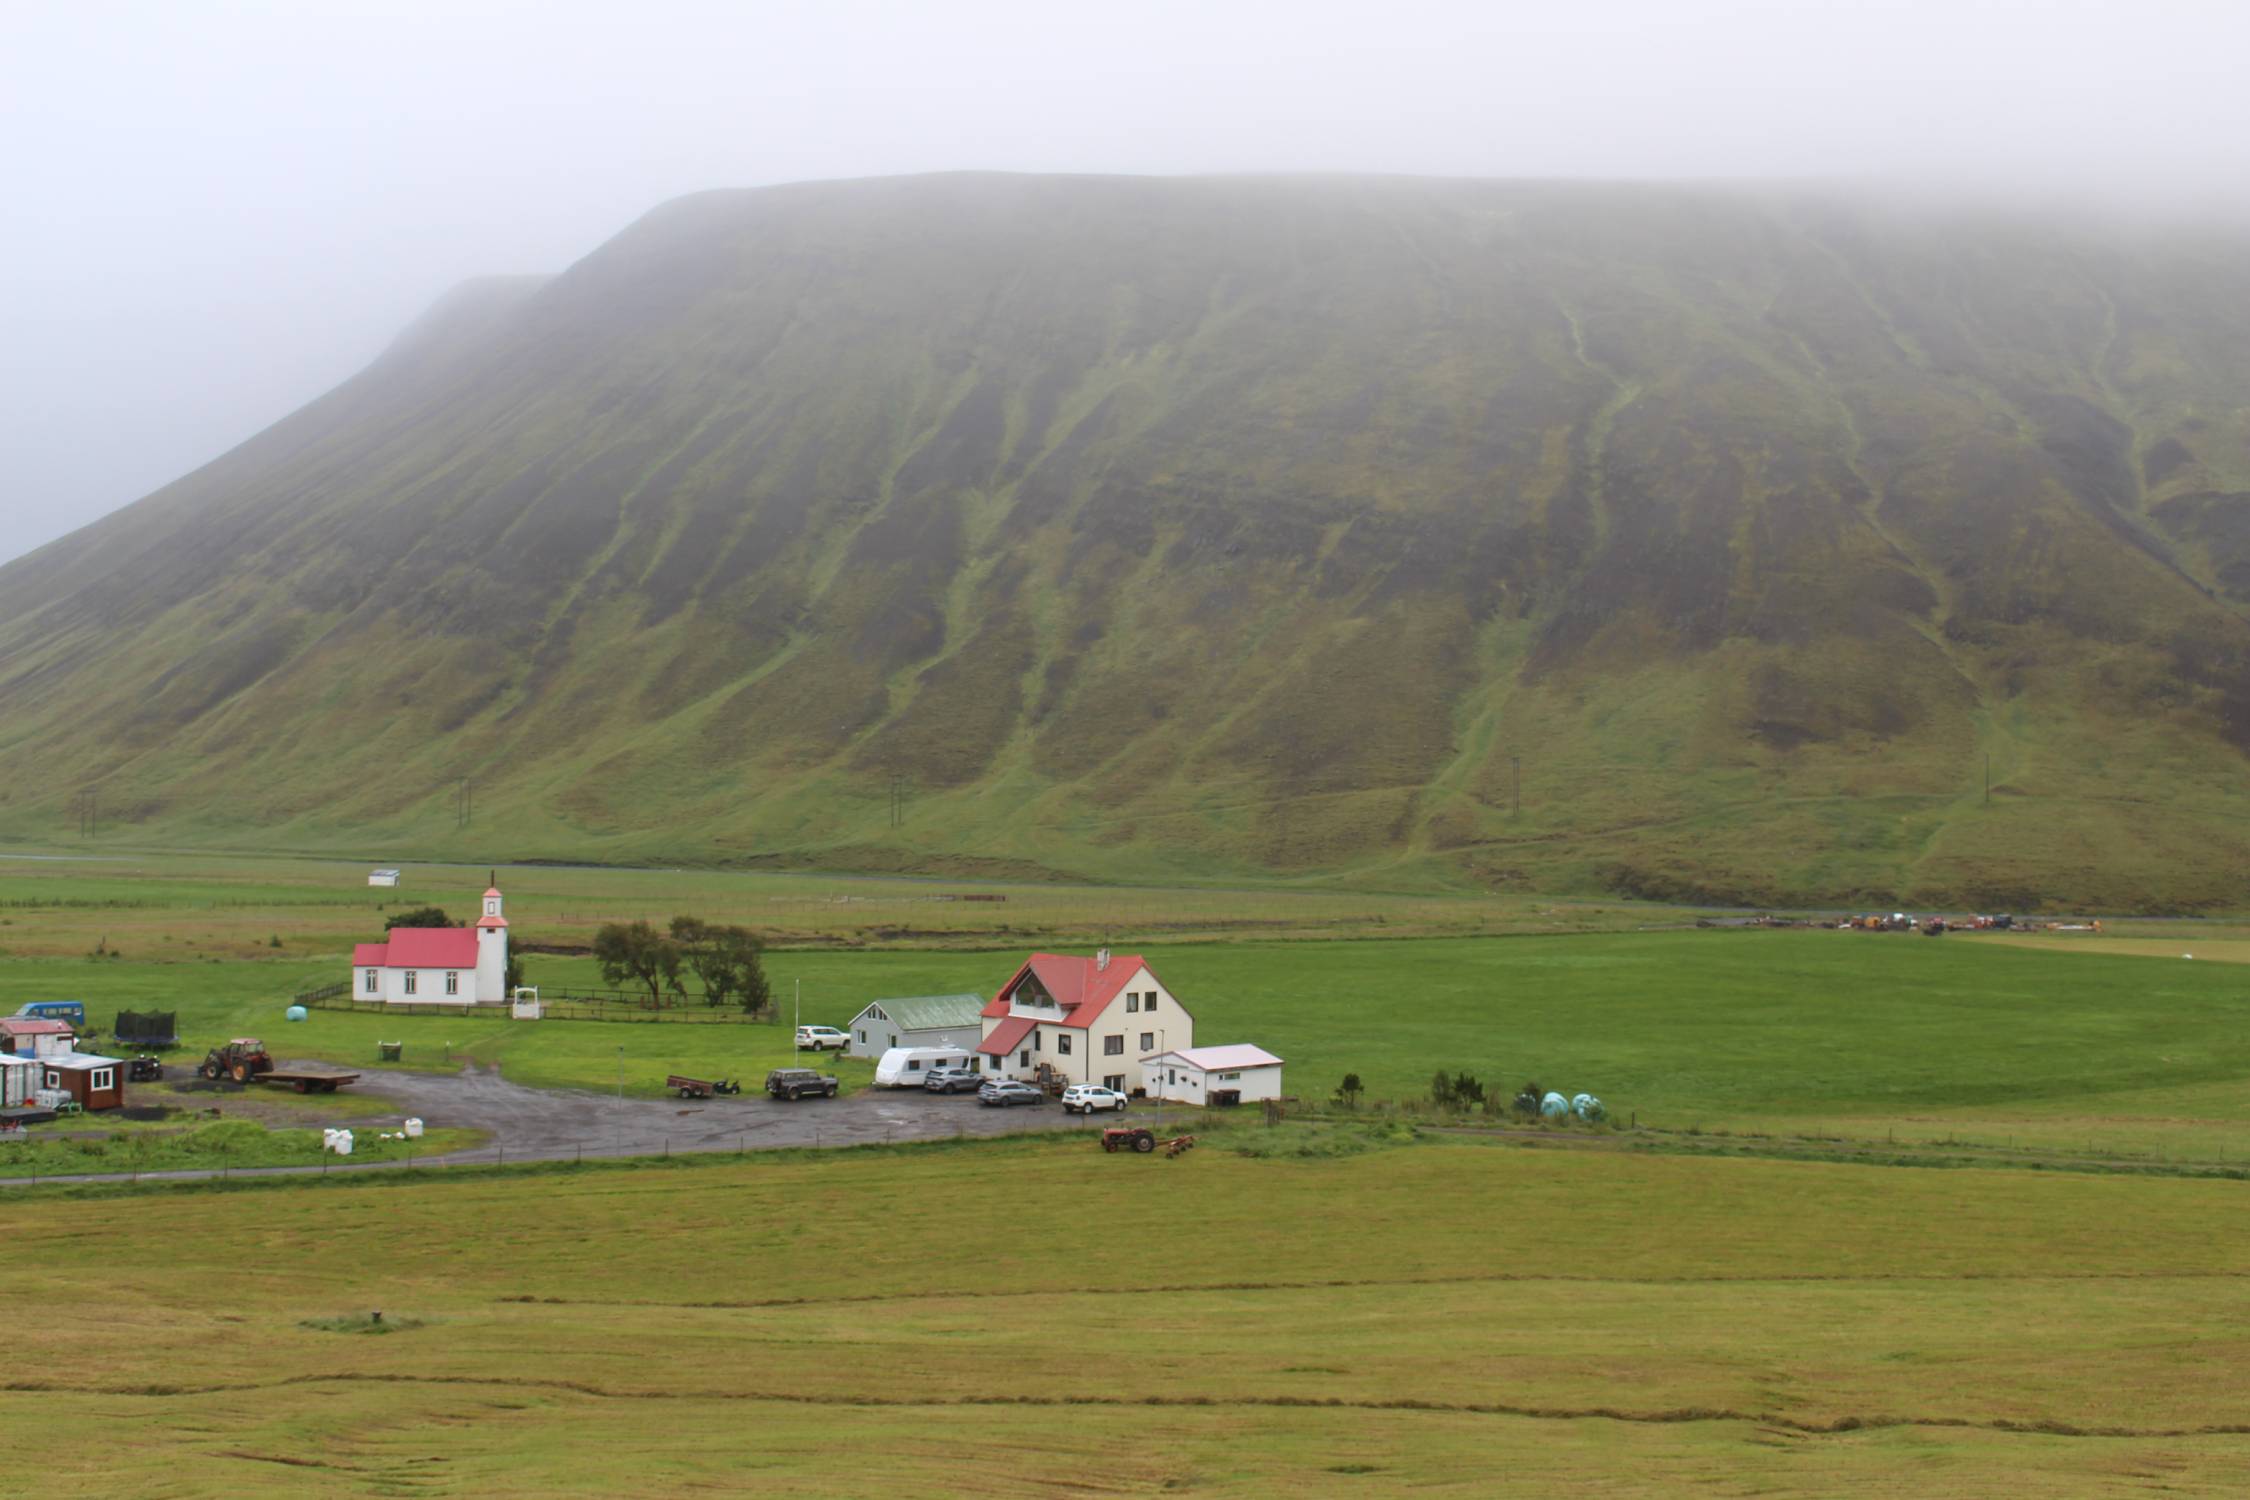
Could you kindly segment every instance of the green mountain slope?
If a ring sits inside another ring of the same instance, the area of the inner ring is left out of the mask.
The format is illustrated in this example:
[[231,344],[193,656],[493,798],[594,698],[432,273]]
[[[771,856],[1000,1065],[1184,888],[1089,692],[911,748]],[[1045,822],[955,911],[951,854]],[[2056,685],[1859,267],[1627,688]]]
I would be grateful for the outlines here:
[[669,203],[557,278],[466,287],[363,374],[200,472],[0,573],[0,835],[56,838],[88,787],[119,836],[417,853],[806,862],[865,868],[1054,870],[1137,879],[1285,874],[1769,898],[2194,906],[2235,903],[2250,839],[2241,804],[2250,685],[2250,242],[2211,233],[2138,237],[1983,213],[1907,213],[1821,195],[1403,180],[1153,180],[949,176],[714,194]]

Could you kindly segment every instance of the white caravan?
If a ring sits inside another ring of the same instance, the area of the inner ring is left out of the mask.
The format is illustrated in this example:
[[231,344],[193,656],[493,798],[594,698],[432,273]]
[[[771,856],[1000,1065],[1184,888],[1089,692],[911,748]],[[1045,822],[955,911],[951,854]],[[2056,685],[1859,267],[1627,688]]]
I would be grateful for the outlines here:
[[955,1047],[899,1047],[886,1050],[878,1061],[874,1079],[875,1086],[896,1088],[919,1087],[931,1069],[942,1066],[971,1068],[970,1055],[965,1049]]

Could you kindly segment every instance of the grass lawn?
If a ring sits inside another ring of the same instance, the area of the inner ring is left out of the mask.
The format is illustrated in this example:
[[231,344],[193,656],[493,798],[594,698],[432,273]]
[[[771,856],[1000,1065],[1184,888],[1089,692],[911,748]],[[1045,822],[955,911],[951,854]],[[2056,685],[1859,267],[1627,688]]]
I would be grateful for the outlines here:
[[[2239,1184],[1562,1154],[1428,1143],[1327,1160],[1250,1159],[1221,1141],[1178,1161],[1108,1158],[1081,1145],[1015,1141],[627,1169],[20,1197],[9,1205],[0,1298],[47,1311],[19,1327],[0,1414],[75,1431],[132,1431],[133,1442],[60,1445],[42,1460],[43,1495],[596,1495],[765,1489],[788,1494],[1489,1494],[1521,1483],[1596,1493],[2122,1495],[2160,1474],[2171,1494],[2236,1494],[2250,1479],[2238,1375],[2250,1358],[2250,1204]],[[374,1308],[421,1325],[384,1338],[344,1337]]]
[[[0,1137],[0,1177],[17,1176],[322,1165],[323,1155],[320,1129],[268,1127],[241,1120],[156,1128],[109,1130],[98,1115],[33,1128],[20,1136]],[[354,1129],[352,1161],[400,1161],[474,1147],[483,1139],[478,1131],[433,1128],[418,1141],[384,1140],[376,1129]]]

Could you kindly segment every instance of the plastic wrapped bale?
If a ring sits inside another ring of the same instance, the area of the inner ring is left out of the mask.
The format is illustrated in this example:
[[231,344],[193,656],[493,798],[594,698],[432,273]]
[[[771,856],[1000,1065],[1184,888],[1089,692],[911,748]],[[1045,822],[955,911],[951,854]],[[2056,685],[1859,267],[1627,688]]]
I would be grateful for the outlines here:
[[336,1141],[333,1148],[336,1154],[346,1156],[353,1154],[354,1146],[354,1139],[353,1132],[348,1129],[338,1130]]
[[404,1120],[403,1125],[403,1135],[409,1139],[418,1139],[422,1137],[424,1130],[424,1121],[418,1117],[411,1117]]
[[301,1022],[307,1019],[308,1013],[306,1006],[292,1004],[285,1012],[285,1019],[290,1022]]
[[1571,1110],[1579,1119],[1590,1122],[1598,1122],[1606,1118],[1606,1111],[1601,1101],[1596,1097],[1586,1093],[1580,1093],[1571,1100]]
[[1569,1102],[1561,1093],[1549,1092],[1543,1096],[1540,1107],[1541,1114],[1547,1118],[1563,1118],[1569,1111]]

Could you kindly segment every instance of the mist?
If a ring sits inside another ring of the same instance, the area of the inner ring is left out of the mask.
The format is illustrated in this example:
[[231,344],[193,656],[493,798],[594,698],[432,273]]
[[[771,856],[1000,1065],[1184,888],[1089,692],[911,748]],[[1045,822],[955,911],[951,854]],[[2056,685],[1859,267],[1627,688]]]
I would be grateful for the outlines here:
[[448,287],[477,274],[559,270],[664,198],[705,188],[962,168],[1113,173],[1320,171],[1623,179],[1813,180],[2164,221],[2241,215],[2250,172],[2249,7],[2221,0],[2033,4],[2018,0],[1902,0],[1837,7],[1766,0],[1337,4],[1290,0],[1073,8],[1017,0],[799,5],[453,0],[448,3],[19,3],[0,14],[0,161],[7,187],[5,362],[0,364],[0,561],[66,533],[196,467],[351,374]]

